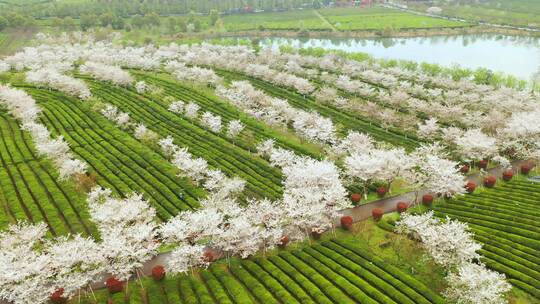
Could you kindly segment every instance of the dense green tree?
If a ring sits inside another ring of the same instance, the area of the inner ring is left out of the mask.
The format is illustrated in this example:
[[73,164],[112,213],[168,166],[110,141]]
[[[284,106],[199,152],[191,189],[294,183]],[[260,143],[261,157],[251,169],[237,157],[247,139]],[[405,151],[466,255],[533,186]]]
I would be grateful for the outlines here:
[[111,24],[113,29],[120,30],[118,29],[123,29],[125,27],[125,23],[123,18],[121,17],[115,16]]
[[55,27],[62,27],[63,25],[63,19],[62,19],[58,17],[53,17],[51,23],[52,26]]
[[101,25],[101,26],[105,27],[111,25],[112,25],[113,19],[115,18],[111,12],[108,12],[103,14],[99,16],[99,21]]
[[161,22],[159,15],[157,13],[153,12],[144,16],[145,24],[149,26],[158,26],[162,23]]
[[198,19],[196,19],[193,24],[194,26],[194,31],[196,32],[200,32],[202,28],[201,21]]
[[0,17],[0,31],[1,31],[8,27],[9,24],[7,19],[1,16]]
[[80,25],[81,29],[85,31],[90,28],[95,26],[97,23],[97,16],[94,14],[89,14],[87,15],[82,15],[80,19]]
[[175,17],[170,17],[168,18],[167,19],[167,27],[171,33],[176,31],[177,21]]
[[219,18],[219,13],[216,9],[212,9],[210,12],[209,16],[210,18],[210,25],[214,26],[215,25]]
[[144,17],[138,15],[134,17],[133,16],[131,23],[134,28],[141,28],[145,25],[145,21]]
[[178,20],[178,25],[180,32],[187,32],[187,24],[185,20],[181,19]]
[[76,22],[75,21],[71,16],[66,16],[62,21],[62,26],[69,29],[74,28],[76,26]]
[[195,20],[195,11],[191,10],[189,13],[187,23],[190,24],[194,24]]
[[28,24],[27,18],[17,13],[12,13],[7,16],[8,22],[10,27],[23,27]]

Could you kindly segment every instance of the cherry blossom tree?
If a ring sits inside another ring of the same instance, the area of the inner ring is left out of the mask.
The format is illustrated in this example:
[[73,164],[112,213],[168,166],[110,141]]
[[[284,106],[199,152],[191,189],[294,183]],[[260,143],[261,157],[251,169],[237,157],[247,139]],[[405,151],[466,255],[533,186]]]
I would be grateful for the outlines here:
[[371,150],[364,153],[356,153],[352,155],[346,157],[344,161],[346,169],[345,174],[349,177],[353,179],[353,181],[359,181],[364,189],[364,195],[367,199],[368,189],[372,182],[379,178],[385,164],[384,159],[377,154],[377,150]]
[[185,104],[184,102],[179,100],[180,101],[176,101],[170,104],[168,110],[174,113],[179,114],[183,114],[185,106]]
[[[459,165],[458,163],[447,159],[442,146],[437,143],[434,144],[421,146],[411,154],[411,158],[414,165],[404,172],[404,178],[415,185],[417,189],[425,189],[433,193],[437,193],[446,197],[451,197],[465,193],[465,179],[458,169]],[[416,196],[415,203],[418,199],[418,190],[416,190]]]
[[116,66],[107,65],[102,63],[94,62],[87,62],[79,67],[79,71],[84,74],[88,74],[100,80],[109,81],[117,85],[123,86],[127,86],[131,84],[134,80],[131,75],[127,72]]
[[135,129],[134,131],[134,135],[137,139],[150,141],[154,140],[158,138],[158,135],[154,132],[150,130],[143,124],[138,124]]
[[83,288],[85,288],[99,279],[105,270],[106,261],[102,253],[100,244],[90,238],[85,238],[78,235],[72,238],[65,236],[46,242],[45,248],[42,253],[47,256],[48,260],[47,270],[51,276],[50,283],[56,290],[62,289],[64,297],[69,298],[73,296]]
[[245,127],[241,122],[240,120],[233,120],[229,122],[227,130],[227,135],[232,138],[237,137],[245,128]]
[[374,144],[375,142],[372,137],[365,133],[361,133],[354,131],[350,131],[345,138],[341,139],[336,145],[332,146],[332,150],[336,153],[341,156],[347,154],[353,155],[357,153],[359,154],[366,153],[375,148]]
[[222,120],[220,116],[212,114],[211,112],[204,112],[202,116],[201,117],[201,122],[212,131],[217,133],[221,131],[222,125]]
[[64,141],[62,135],[52,140],[50,137],[50,133],[45,126],[37,121],[40,110],[33,98],[23,91],[6,86],[0,85],[0,101],[4,103],[11,114],[22,122],[21,129],[29,131],[35,144],[38,154],[49,158],[54,162],[60,173],[60,179],[64,179],[86,173],[87,166],[86,163],[74,158],[70,151],[68,143]]
[[438,122],[436,118],[431,118],[418,125],[418,134],[421,138],[432,139],[436,136],[440,128],[439,127],[436,122]]
[[90,91],[84,81],[62,74],[55,69],[50,68],[38,69],[40,70],[28,71],[26,74],[26,81],[34,84],[46,86],[56,89],[60,91],[84,100],[88,100],[92,95]]
[[130,125],[130,118],[128,113],[121,112],[117,107],[110,104],[106,104],[104,108],[100,111],[102,115],[103,115],[108,119],[116,123],[119,127],[124,128],[128,128]]
[[149,88],[149,87],[145,81],[139,81],[135,83],[135,88],[138,94],[144,94]]
[[[325,229],[333,226],[333,220],[339,216],[339,211],[348,208],[352,206],[346,198],[347,192],[341,183],[339,170],[333,163],[325,160],[321,161],[305,158],[290,165],[283,168],[283,172],[286,177],[284,183],[284,203],[290,208],[286,209],[293,214],[300,212],[305,212],[305,215],[299,215],[306,224],[312,226],[311,228]],[[310,210],[316,210],[315,214],[311,213]],[[303,207],[298,209],[300,203]]]
[[47,302],[51,293],[55,291],[55,286],[49,283],[51,273],[47,272],[48,262],[48,257],[33,249],[43,244],[47,230],[47,226],[43,223],[34,225],[23,223],[16,225],[12,225],[6,230],[0,233],[0,299],[12,302],[16,304],[28,304],[43,303]]
[[492,157],[497,154],[497,150],[496,139],[484,134],[481,130],[477,129],[470,129],[465,132],[463,136],[457,139],[455,143],[457,147],[457,153],[464,159],[470,161],[477,161]]
[[105,268],[109,272],[121,280],[128,280],[135,273],[149,260],[157,254],[158,243],[155,241],[157,225],[154,221],[156,212],[141,195],[132,194],[124,199],[118,199],[111,197],[111,192],[98,187],[92,190],[88,200],[90,217],[96,225],[101,236],[102,255],[107,261]]
[[406,213],[402,214],[400,219],[396,224],[396,232],[406,234],[410,234],[422,242],[422,246],[426,249],[435,262],[447,268],[452,268],[476,260],[480,257],[477,252],[482,246],[473,240],[473,234],[470,232],[467,224],[448,218],[442,221],[433,217],[433,210],[423,214],[415,215]]
[[483,264],[465,263],[458,267],[457,271],[450,273],[447,278],[449,287],[443,292],[446,298],[457,303],[472,304],[501,304],[508,303],[504,295],[511,290],[512,286],[506,282],[504,275],[488,269]]
[[196,119],[198,116],[198,112],[200,108],[200,106],[192,102],[191,102],[187,104],[184,109],[185,113],[185,116],[191,119]]
[[173,250],[170,255],[167,261],[167,270],[172,273],[186,273],[191,270],[195,267],[207,267],[210,263],[204,259],[204,252],[205,246],[201,245],[181,245]]
[[331,120],[328,118],[323,117],[317,113],[311,112],[298,111],[297,114],[293,118],[293,126],[296,132],[300,135],[312,141],[333,144],[336,140],[335,128]]

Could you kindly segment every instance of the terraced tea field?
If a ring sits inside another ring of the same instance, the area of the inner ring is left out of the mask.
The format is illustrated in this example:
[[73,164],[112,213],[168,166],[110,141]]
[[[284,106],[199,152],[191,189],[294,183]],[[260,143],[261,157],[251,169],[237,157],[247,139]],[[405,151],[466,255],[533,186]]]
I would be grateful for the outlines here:
[[501,184],[492,190],[485,190],[480,193],[466,196],[446,202],[440,202],[434,205],[435,214],[442,217],[447,216],[468,223],[474,233],[477,240],[484,244],[480,252],[483,262],[491,268],[505,274],[512,284],[536,297],[540,297],[540,214],[538,210],[540,199],[540,184],[527,181],[525,178],[519,180]]
[[[140,287],[134,283],[130,290],[128,303],[347,303],[445,303],[441,297],[414,278],[356,245],[354,239],[340,239],[325,241],[318,245],[308,246],[294,251],[284,251],[269,257],[243,260],[233,259],[229,264],[225,263],[215,264],[207,270],[198,271],[195,275],[168,278],[158,283],[150,279],[143,280],[148,300],[144,300]],[[114,303],[125,303],[127,297],[123,294],[117,294],[112,297]],[[105,301],[108,295],[101,293],[97,295],[100,302]]]
[[[524,178],[534,167],[533,157],[538,156],[540,133],[536,128],[540,112],[538,96],[527,91],[495,87],[426,74],[419,70],[384,67],[375,62],[349,60],[333,54],[321,57],[238,46],[225,46],[208,44],[125,47],[105,41],[64,36],[61,44],[33,46],[0,61],[4,70],[0,79],[0,229],[0,299],[18,304],[65,303],[394,303],[502,303],[540,298],[540,214],[536,211],[540,197],[540,186]],[[471,189],[466,180],[485,169],[497,187],[466,194]],[[416,228],[426,223],[429,237],[393,228],[398,219],[397,228],[411,220]],[[409,209],[421,200],[428,206],[431,198],[448,197],[433,204],[434,215],[423,208]],[[420,223],[413,221],[422,216],[431,217]],[[462,242],[444,239],[454,235]],[[460,222],[445,221],[446,215]],[[496,180],[502,175],[511,181]]]

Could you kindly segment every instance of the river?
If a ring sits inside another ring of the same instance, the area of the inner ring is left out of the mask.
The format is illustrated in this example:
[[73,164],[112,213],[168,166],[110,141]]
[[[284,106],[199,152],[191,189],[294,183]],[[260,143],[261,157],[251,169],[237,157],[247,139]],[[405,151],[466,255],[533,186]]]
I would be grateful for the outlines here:
[[296,47],[319,47],[327,49],[336,49],[351,52],[365,52],[376,58],[391,59],[402,59],[423,62],[436,63],[445,66],[451,66],[457,64],[463,67],[474,69],[481,67],[487,68],[495,72],[502,72],[529,81],[536,75],[540,73],[540,38],[536,37],[516,36],[509,36],[487,34],[481,35],[444,36],[399,38],[344,38],[328,39],[306,38],[265,38],[260,41],[260,46],[268,46],[277,47],[281,45],[290,45]]

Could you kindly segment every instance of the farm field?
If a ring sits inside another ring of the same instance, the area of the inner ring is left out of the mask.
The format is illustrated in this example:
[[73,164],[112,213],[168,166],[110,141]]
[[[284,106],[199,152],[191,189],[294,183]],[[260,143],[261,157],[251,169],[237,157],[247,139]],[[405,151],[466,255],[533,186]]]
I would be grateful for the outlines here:
[[303,29],[316,31],[321,30],[332,30],[321,18],[325,19],[338,30],[382,30],[387,28],[398,29],[410,29],[466,27],[465,23],[415,15],[384,8],[375,7],[373,8],[341,8],[329,9],[296,11],[292,12],[270,13],[260,13],[248,15],[238,15],[224,16],[223,21],[224,27],[229,31],[252,30],[299,30]]
[[270,13],[263,13],[236,15],[232,15],[223,17],[223,25],[227,31],[260,30],[298,30],[302,29],[313,30],[332,30],[329,26],[321,21],[321,20],[316,14],[314,10],[305,10],[303,11],[282,12]]
[[415,15],[385,8],[357,9],[337,8],[335,9],[326,9],[320,10],[321,15],[325,17],[333,26],[339,30],[351,31],[358,30],[381,30],[390,28],[395,30],[404,29],[444,28],[463,27],[469,26],[465,23]]
[[[513,0],[504,2],[492,1],[487,1],[480,3],[471,3],[460,5],[446,5],[440,6],[443,10],[443,15],[461,18],[481,22],[519,26],[538,27],[540,23],[540,7],[537,1],[531,0]],[[416,10],[423,11],[428,8],[424,5],[411,4],[411,8]]]
[[[485,84],[468,74],[454,77],[428,72],[418,65],[382,65],[379,61],[328,54],[315,55],[297,50],[258,49],[250,46],[209,44],[123,45],[114,34],[97,41],[88,32],[60,36],[40,35],[41,44],[0,59],[0,298],[12,304],[68,303],[256,303],[533,303],[540,299],[538,200],[540,185],[526,181],[535,175],[540,148],[540,99],[534,91]],[[337,8],[326,15],[356,16]],[[484,179],[485,188],[478,187],[470,181]],[[152,279],[166,272],[165,280]]]

